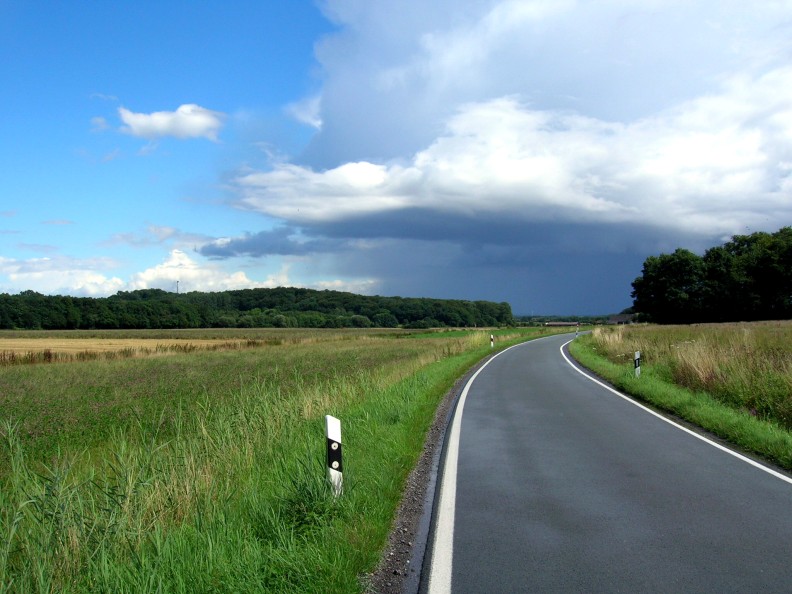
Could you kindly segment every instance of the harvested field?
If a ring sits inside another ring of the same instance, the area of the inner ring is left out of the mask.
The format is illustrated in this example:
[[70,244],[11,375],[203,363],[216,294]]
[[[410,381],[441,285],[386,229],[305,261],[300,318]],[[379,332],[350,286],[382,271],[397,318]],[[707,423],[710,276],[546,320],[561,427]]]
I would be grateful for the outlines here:
[[18,353],[39,352],[47,350],[60,353],[74,353],[88,351],[104,352],[113,351],[122,351],[127,349],[155,351],[159,347],[182,347],[173,349],[175,351],[187,348],[191,345],[197,348],[204,348],[220,345],[244,345],[249,341],[243,340],[193,339],[108,339],[86,338],[0,338],[0,352],[7,351]]
[[28,364],[82,361],[157,356],[179,353],[183,354],[201,351],[228,351],[284,345],[301,345],[353,340],[365,340],[377,337],[406,335],[410,331],[394,330],[364,330],[268,329],[201,329],[179,330],[110,330],[88,331],[0,331],[0,366]]

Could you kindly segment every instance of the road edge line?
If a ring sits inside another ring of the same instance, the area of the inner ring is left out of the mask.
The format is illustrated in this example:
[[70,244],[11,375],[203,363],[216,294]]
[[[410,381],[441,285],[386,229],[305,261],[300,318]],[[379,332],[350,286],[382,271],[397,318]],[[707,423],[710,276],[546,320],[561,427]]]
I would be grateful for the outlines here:
[[777,478],[792,485],[792,478],[783,474],[736,451],[714,441],[680,424],[635,400],[635,399],[619,391],[593,376],[571,361],[563,349],[575,339],[572,339],[561,345],[560,352],[565,361],[576,371],[588,379],[637,407],[665,422],[714,447]]
[[466,383],[453,410],[450,430],[445,437],[440,468],[439,490],[433,507],[434,517],[431,541],[431,554],[425,592],[429,594],[447,594],[451,592],[451,584],[453,560],[453,542],[455,511],[456,484],[459,444],[463,409],[470,388],[477,377],[494,359],[513,349],[558,336],[550,335],[515,344],[494,354],[479,367]]

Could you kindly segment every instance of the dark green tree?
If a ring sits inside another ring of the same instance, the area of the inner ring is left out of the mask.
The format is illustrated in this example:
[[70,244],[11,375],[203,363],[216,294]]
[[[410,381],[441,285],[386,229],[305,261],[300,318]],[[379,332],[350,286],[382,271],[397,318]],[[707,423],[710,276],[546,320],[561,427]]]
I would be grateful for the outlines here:
[[792,228],[786,227],[774,233],[759,232],[748,235],[736,235],[723,245],[709,248],[701,258],[687,250],[679,249],[670,255],[650,256],[644,263],[642,273],[633,283],[634,310],[656,323],[718,322],[769,319],[787,319],[792,317]]
[[632,294],[635,309],[658,323],[691,323],[700,319],[702,308],[704,269],[702,258],[687,250],[679,248],[672,254],[663,254],[647,258],[643,265],[642,276],[635,279]]

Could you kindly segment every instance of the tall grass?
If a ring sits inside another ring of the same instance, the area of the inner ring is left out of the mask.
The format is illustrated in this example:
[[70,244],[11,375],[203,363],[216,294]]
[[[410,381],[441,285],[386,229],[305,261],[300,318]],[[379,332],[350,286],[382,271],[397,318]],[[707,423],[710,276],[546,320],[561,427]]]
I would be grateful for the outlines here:
[[792,322],[766,322],[747,324],[727,324],[688,326],[657,326],[635,327],[622,326],[615,329],[598,328],[593,331],[593,342],[611,361],[631,360],[634,351],[641,351],[643,363],[653,366],[671,382],[693,390],[705,391],[727,405],[745,410],[763,419],[777,422],[788,429],[792,429],[792,329]]
[[[792,322],[765,322],[761,323],[682,326],[626,326],[595,329],[590,336],[581,337],[570,347],[575,358],[626,391],[697,424],[746,449],[757,453],[792,470],[792,347]],[[632,361],[635,350],[641,352],[642,374],[640,379],[634,378]]]
[[[6,410],[1,428],[5,471],[0,486],[0,592],[361,592],[365,574],[376,565],[407,475],[419,453],[436,404],[457,376],[490,350],[488,333],[476,333],[446,340],[368,340],[361,343],[299,345],[256,359],[253,352],[195,353],[174,358],[9,368],[2,371],[35,386],[35,379],[49,382],[50,400],[59,398],[51,388],[82,380],[83,385],[115,379],[155,375],[172,379],[170,399],[148,401],[130,423],[119,423],[96,440],[71,429],[56,455],[35,455],[40,441],[24,434],[24,419]],[[341,499],[334,498],[325,479],[323,414],[333,414],[343,420],[345,491]],[[225,385],[212,377],[227,365],[244,375],[221,393],[197,389],[192,399],[183,390],[203,384]],[[175,369],[194,378],[172,377]],[[132,388],[121,397],[135,399]]]

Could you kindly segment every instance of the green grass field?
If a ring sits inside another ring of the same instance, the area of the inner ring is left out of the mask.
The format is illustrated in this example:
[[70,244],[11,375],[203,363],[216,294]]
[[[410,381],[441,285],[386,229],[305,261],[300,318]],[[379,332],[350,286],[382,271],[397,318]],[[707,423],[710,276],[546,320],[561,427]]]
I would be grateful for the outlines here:
[[[417,459],[437,405],[454,381],[490,351],[489,331],[416,334],[348,331],[307,336],[299,331],[281,331],[253,348],[223,351],[201,350],[146,357],[0,366],[0,414],[3,445],[0,460],[0,592],[359,592],[365,588],[365,575],[376,566],[408,474]],[[323,417],[329,413],[343,420],[345,493],[334,499],[325,480]],[[498,348],[547,333],[543,328],[498,332]]]

